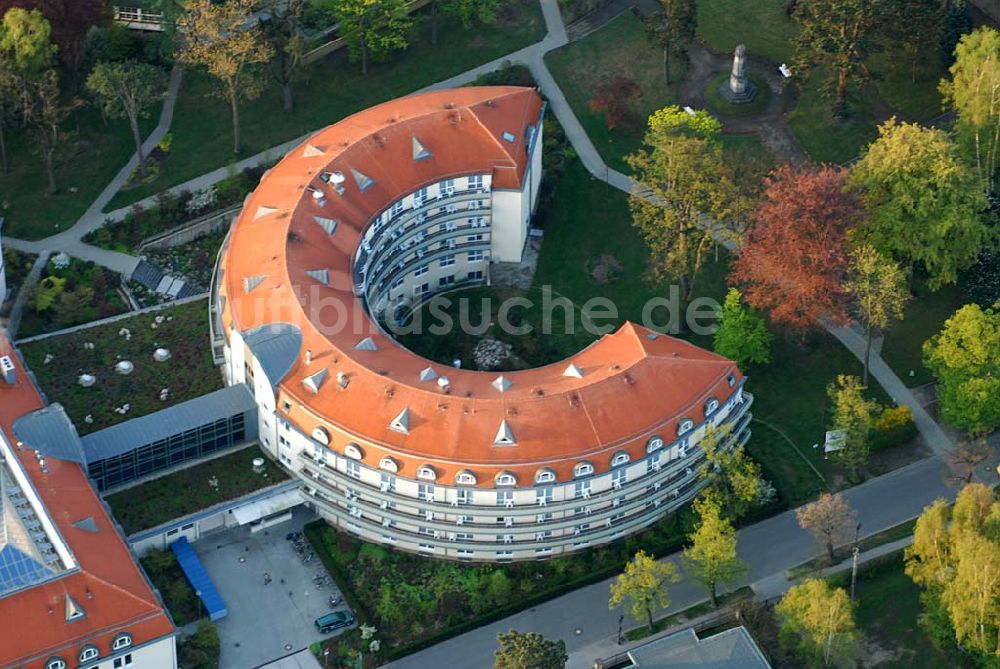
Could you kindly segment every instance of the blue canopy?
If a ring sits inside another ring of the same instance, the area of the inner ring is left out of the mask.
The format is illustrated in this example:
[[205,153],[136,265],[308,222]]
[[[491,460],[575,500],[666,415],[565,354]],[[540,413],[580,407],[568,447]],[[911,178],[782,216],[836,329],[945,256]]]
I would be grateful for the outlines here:
[[222,598],[186,537],[182,537],[170,546],[187,578],[204,605],[212,621],[218,620],[228,615],[228,610]]

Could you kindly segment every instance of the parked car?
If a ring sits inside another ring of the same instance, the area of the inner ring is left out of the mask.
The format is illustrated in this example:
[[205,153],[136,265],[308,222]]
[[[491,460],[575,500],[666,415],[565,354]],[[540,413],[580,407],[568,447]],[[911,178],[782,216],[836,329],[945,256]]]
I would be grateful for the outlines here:
[[313,622],[321,634],[327,634],[338,629],[349,627],[355,622],[355,618],[351,613],[343,611],[335,611],[318,618]]

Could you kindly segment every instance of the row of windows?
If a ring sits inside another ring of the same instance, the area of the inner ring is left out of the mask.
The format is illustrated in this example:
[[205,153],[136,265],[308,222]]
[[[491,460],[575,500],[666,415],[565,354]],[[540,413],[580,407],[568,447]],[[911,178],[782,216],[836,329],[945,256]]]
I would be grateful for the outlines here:
[[[132,643],[132,638],[130,633],[122,632],[115,635],[112,640],[111,647],[111,652],[114,653],[131,647]],[[78,655],[78,659],[80,663],[94,661],[100,657],[100,652],[97,646],[92,644],[88,644],[81,649]],[[61,657],[55,656],[48,659],[45,665],[45,669],[66,669],[68,663]],[[132,664],[131,655],[126,655],[125,657],[116,659],[114,667],[118,667],[127,666]],[[119,661],[127,660],[123,662]]]

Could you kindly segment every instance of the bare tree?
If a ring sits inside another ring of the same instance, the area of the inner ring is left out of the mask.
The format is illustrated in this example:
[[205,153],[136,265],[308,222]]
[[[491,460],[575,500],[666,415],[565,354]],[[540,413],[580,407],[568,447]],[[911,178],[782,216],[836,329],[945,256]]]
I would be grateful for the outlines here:
[[818,543],[825,545],[830,561],[835,561],[834,546],[848,538],[850,529],[855,525],[856,517],[856,511],[850,507],[840,494],[823,493],[816,501],[796,509],[796,516],[801,527],[811,532]]

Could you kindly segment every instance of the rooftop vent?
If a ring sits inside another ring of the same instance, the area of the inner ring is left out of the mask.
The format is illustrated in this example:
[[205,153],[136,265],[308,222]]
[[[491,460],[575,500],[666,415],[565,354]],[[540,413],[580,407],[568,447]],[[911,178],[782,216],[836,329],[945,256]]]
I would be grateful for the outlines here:
[[0,377],[7,385],[14,385],[16,381],[16,373],[14,364],[10,356],[5,355],[5,356],[0,357]]
[[449,389],[449,378],[442,376],[437,379],[437,384],[441,391],[448,393]]
[[409,434],[410,422],[410,417],[408,407],[402,410],[391,422],[388,429],[404,434]]
[[567,377],[576,378],[583,378],[583,373],[581,368],[574,364],[570,364],[563,372],[563,376]]
[[437,373],[430,366],[420,371],[419,378],[421,382],[431,381],[437,378]]
[[343,390],[347,388],[351,380],[342,372],[338,372],[336,376],[339,387]]
[[306,270],[305,273],[309,276],[325,286],[329,286],[329,269],[316,269],[314,270]]
[[374,340],[370,337],[366,337],[360,341],[355,345],[355,350],[372,351],[377,351],[378,347]]
[[414,135],[412,138],[412,156],[414,161],[420,161],[431,157],[431,153]]
[[386,137],[379,133],[375,133],[371,136],[373,140],[376,145],[382,147],[387,143]]
[[516,143],[516,136],[508,131],[502,132],[502,138],[509,143]]
[[495,437],[494,445],[502,446],[513,445],[517,443],[509,425],[506,420],[502,420]]
[[70,622],[85,617],[86,614],[83,608],[67,593],[65,596],[65,618],[66,622]]
[[503,376],[500,376],[493,380],[491,384],[497,391],[502,393],[509,389],[512,384],[510,380]]
[[303,379],[302,384],[314,394],[318,393],[324,382],[327,375],[327,370],[324,368]]

